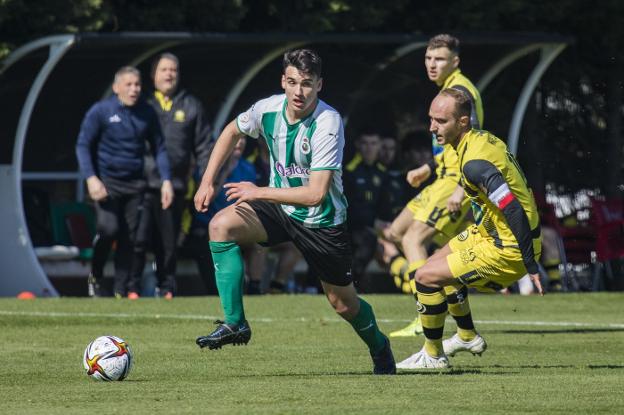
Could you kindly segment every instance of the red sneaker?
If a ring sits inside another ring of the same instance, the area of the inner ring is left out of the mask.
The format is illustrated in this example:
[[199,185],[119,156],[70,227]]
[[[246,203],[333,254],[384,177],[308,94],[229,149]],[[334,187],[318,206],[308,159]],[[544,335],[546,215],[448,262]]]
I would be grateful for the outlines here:
[[140,298],[139,294],[135,292],[128,292],[127,298],[131,300],[136,300]]
[[167,292],[164,296],[165,299],[167,300],[171,300],[173,299],[173,295],[171,291]]

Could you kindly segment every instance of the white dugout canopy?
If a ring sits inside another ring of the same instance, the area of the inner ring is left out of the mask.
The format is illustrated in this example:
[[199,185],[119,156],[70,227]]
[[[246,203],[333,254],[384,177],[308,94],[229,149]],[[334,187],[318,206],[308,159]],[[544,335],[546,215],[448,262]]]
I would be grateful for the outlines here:
[[[294,47],[312,47],[322,55],[324,86],[320,97],[341,112],[348,123],[383,113],[390,103],[420,112],[426,117],[426,110],[437,89],[425,76],[423,58],[428,36],[409,34],[324,34],[320,35],[274,34],[172,33],[128,33],[109,34],[86,33],[49,36],[31,42],[17,49],[0,63],[1,122],[0,135],[0,187],[4,196],[0,199],[0,253],[3,265],[0,271],[0,296],[13,296],[23,291],[31,291],[37,295],[58,295],[35,255],[23,204],[23,186],[34,184],[59,196],[78,200],[84,199],[84,184],[78,172],[74,148],[81,121],[88,108],[96,101],[108,95],[114,72],[123,65],[136,65],[143,74],[145,88],[150,86],[150,61],[161,52],[170,51],[180,58],[181,84],[203,101],[216,135],[227,122],[258,99],[279,92],[282,53]],[[526,109],[541,78],[553,61],[572,42],[568,37],[534,34],[460,34],[462,71],[475,82],[482,95],[485,109],[485,128],[505,138],[511,151],[516,153]],[[60,196],[56,186],[64,183]]]

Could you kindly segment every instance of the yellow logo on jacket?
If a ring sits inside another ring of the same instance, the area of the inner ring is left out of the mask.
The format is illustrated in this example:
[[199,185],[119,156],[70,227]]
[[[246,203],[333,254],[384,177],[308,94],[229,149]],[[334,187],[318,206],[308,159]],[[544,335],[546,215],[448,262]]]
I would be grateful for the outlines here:
[[174,121],[177,122],[184,122],[185,120],[185,114],[183,110],[176,110],[174,114]]

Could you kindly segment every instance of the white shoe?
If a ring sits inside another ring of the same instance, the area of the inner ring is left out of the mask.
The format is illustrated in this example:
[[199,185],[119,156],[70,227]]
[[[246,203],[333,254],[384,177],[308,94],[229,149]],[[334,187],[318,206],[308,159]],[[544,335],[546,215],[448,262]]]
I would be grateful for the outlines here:
[[443,341],[443,347],[445,354],[449,356],[453,356],[459,352],[469,352],[475,355],[481,355],[487,348],[487,344],[483,338],[483,337],[478,334],[476,336],[472,341],[466,342],[461,339],[458,334],[456,334],[450,338]]
[[389,334],[390,337],[414,337],[419,335],[423,333],[423,330],[420,318],[416,317],[409,325],[402,329],[394,331]]
[[446,355],[438,357],[433,357],[429,355],[424,348],[419,352],[411,356],[397,364],[396,363],[396,367],[400,369],[440,369],[449,368],[450,364]]

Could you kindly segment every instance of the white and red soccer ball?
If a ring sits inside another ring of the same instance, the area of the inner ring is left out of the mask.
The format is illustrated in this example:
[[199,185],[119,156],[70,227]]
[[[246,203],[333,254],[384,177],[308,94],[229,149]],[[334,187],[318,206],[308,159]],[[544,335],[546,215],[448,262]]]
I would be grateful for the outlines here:
[[84,367],[88,376],[95,379],[103,381],[121,381],[127,377],[132,367],[132,352],[128,344],[122,339],[118,337],[109,335],[99,337],[92,341],[86,348],[84,353],[83,362]]

